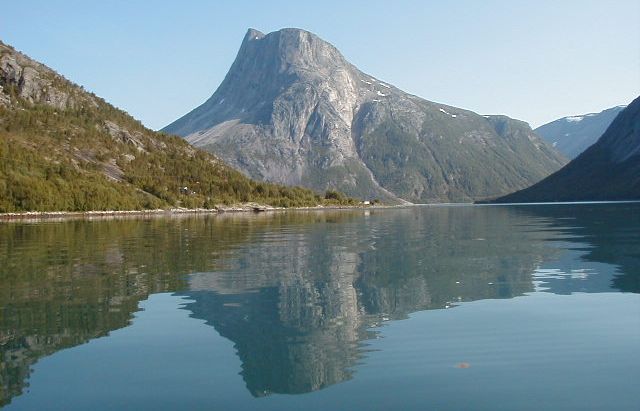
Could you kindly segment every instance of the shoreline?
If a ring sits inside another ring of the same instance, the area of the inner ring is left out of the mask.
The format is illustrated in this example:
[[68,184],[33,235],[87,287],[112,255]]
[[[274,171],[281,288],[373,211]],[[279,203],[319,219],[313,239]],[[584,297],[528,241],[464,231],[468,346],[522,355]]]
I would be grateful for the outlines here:
[[84,211],[35,211],[4,213],[0,213],[0,223],[11,221],[64,219],[87,219],[117,217],[140,217],[163,216],[190,215],[218,215],[228,213],[260,213],[269,212],[302,211],[345,210],[363,210],[393,208],[400,207],[395,205],[338,205],[299,207],[276,207],[254,203],[249,203],[230,206],[217,206],[211,209],[199,208],[193,209],[179,208],[144,210],[106,210]]
[[640,203],[640,200],[620,200],[616,201],[595,201],[561,202],[519,203],[435,203],[419,204],[415,203],[391,205],[337,205],[298,207],[276,207],[255,203],[240,204],[229,206],[220,205],[211,209],[197,208],[193,209],[179,208],[144,210],[105,210],[83,211],[35,211],[4,213],[0,213],[0,223],[15,221],[40,220],[89,219],[99,219],[115,217],[162,217],[188,215],[215,215],[243,213],[255,213],[297,211],[363,210],[392,209],[426,206],[436,207],[441,206],[521,206],[544,205],[556,205],[561,206],[587,204],[636,203]]

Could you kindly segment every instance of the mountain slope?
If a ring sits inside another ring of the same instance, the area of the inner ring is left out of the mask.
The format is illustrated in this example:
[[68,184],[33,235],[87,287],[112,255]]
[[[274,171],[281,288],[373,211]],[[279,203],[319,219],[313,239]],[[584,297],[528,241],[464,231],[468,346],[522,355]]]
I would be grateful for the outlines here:
[[640,97],[637,98],[619,114],[599,140],[562,169],[529,188],[497,199],[496,202],[534,202],[567,201],[624,200],[640,200]]
[[[329,201],[306,189],[286,187],[252,181],[210,154],[194,148],[181,139],[148,130],[130,116],[68,81],[50,69],[0,42],[0,212],[27,211],[84,211],[88,210],[161,208],[178,206],[189,207],[212,207],[216,204],[254,201],[281,206],[312,205]],[[331,202],[349,202],[337,193],[330,193]]]
[[572,159],[576,157],[599,139],[615,118],[626,106],[619,106],[607,109],[599,113],[592,113],[576,116],[565,117],[546,124],[539,127],[533,131],[540,136],[555,147],[559,151],[568,158]]
[[413,202],[467,201],[504,193],[528,186],[561,167],[565,160],[552,147],[536,136],[526,124],[504,117],[484,117],[469,111],[431,102],[406,93],[364,73],[348,62],[335,47],[311,33],[297,29],[284,29],[266,35],[250,28],[234,62],[219,89],[204,103],[162,130],[185,137],[190,143],[215,153],[234,166],[255,178],[289,184],[299,184],[319,190],[337,188],[351,195],[367,198],[400,198]]

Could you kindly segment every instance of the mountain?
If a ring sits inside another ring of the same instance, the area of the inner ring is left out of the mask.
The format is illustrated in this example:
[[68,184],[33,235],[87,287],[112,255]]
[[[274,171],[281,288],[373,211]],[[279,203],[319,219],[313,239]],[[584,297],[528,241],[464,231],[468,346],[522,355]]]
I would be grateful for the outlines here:
[[29,211],[85,211],[89,210],[166,208],[179,206],[212,208],[217,204],[255,201],[280,206],[311,205],[352,201],[335,192],[329,193],[327,200],[306,189],[286,187],[252,181],[211,154],[194,148],[181,139],[148,130],[127,114],[67,80],[52,70],[0,42],[0,176],[0,212]]
[[565,117],[546,124],[539,127],[533,131],[551,144],[569,159],[573,159],[597,141],[599,137],[603,134],[615,118],[626,106],[619,106],[607,109],[599,113],[591,113],[582,115]]
[[428,101],[404,92],[359,70],[347,61],[335,47],[309,32],[297,29],[285,29],[267,34],[250,29],[245,36],[237,56],[223,82],[205,103],[163,129],[167,133],[180,135],[194,145],[215,153],[230,164],[254,178],[287,184],[298,184],[318,190],[335,189],[362,198],[402,199],[412,202],[466,201],[505,193],[528,186],[560,168],[566,162],[562,156],[534,133],[527,124],[502,116],[482,116],[467,110]]
[[516,202],[586,201],[607,200],[640,200],[640,97],[637,98],[618,115],[599,140],[562,169],[531,187],[500,198],[494,201],[503,203]]

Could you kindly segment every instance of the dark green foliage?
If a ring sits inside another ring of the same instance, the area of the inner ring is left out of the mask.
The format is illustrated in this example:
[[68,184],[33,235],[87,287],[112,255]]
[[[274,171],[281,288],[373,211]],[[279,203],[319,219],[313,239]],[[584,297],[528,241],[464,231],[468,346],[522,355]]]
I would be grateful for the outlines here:
[[349,199],[342,193],[338,191],[334,190],[327,190],[325,194],[325,200],[329,201],[334,202],[337,204],[341,204],[348,203]]

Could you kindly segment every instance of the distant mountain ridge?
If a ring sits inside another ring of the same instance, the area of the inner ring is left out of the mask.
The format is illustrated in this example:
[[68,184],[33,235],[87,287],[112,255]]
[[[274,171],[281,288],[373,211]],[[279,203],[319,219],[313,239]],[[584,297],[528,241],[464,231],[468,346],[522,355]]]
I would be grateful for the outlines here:
[[626,106],[623,105],[610,108],[597,113],[592,113],[580,115],[564,117],[541,126],[535,129],[534,132],[540,136],[552,145],[568,158],[572,159],[576,157],[599,139],[615,118]]
[[560,170],[536,184],[528,188],[500,198],[494,201],[501,203],[518,202],[590,201],[609,200],[640,200],[640,97],[638,97],[619,114],[598,141]]
[[254,29],[248,29],[237,56],[222,84],[206,102],[162,130],[185,137],[192,144],[212,152],[253,178],[289,184],[298,184],[318,190],[337,189],[353,196],[419,203],[431,202],[466,201],[503,194],[532,184],[560,168],[566,161],[559,153],[535,134],[526,123],[499,116],[481,116],[470,111],[428,101],[404,92],[359,70],[347,61],[335,47],[309,32],[298,29],[283,29],[266,35]]

